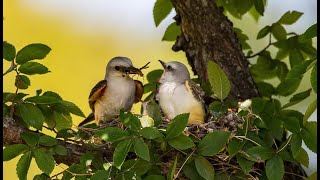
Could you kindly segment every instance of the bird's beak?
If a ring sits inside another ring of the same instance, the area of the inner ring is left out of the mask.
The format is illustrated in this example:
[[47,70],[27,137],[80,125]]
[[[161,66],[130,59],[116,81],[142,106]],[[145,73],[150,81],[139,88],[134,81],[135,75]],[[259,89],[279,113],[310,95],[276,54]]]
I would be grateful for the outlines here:
[[136,67],[130,66],[132,67],[127,67],[125,70],[126,73],[131,74],[137,74],[141,76],[143,76],[143,74],[140,69],[134,68]]
[[166,63],[160,60],[157,60],[160,62],[164,69],[166,68]]

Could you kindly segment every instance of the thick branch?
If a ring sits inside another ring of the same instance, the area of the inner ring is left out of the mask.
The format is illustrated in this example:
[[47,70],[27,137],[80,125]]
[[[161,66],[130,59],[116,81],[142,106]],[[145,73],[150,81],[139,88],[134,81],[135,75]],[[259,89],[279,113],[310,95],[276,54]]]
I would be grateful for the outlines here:
[[231,82],[231,90],[230,97],[242,100],[258,96],[258,92],[249,71],[248,62],[243,53],[239,42],[233,29],[232,24],[223,13],[221,8],[217,7],[214,1],[206,0],[171,0],[178,15],[174,18],[181,27],[181,36],[178,37],[175,44],[172,48],[175,51],[184,50],[188,61],[191,66],[194,73],[198,75],[201,82],[207,82],[208,78],[206,69],[208,61],[214,61],[224,70]]
[[[14,119],[13,119],[9,117],[3,117],[3,145],[20,144],[25,144],[25,143],[21,137],[22,132],[34,132],[30,130],[29,129],[17,124]],[[89,147],[84,146],[67,142],[59,139],[57,139],[58,143],[58,144],[63,146],[68,150],[68,154],[66,156],[56,155],[54,156],[56,163],[60,164],[61,163],[65,164],[69,166],[75,163],[78,163],[80,159],[80,156],[86,152],[89,151],[96,150]],[[112,150],[105,147],[100,147],[100,149],[99,150],[103,152],[105,157],[108,159],[112,158]],[[42,134],[41,132],[37,132],[37,133]]]

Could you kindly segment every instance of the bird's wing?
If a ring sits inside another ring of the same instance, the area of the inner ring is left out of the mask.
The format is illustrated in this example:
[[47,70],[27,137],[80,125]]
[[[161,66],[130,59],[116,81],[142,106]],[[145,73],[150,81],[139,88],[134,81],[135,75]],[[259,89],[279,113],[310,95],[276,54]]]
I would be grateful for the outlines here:
[[91,91],[89,97],[89,105],[93,112],[94,112],[94,105],[97,100],[103,95],[105,90],[107,86],[107,80],[101,80],[101,81],[97,83]]
[[135,95],[135,99],[134,103],[140,102],[144,92],[144,90],[142,82],[138,81],[139,80],[134,80],[136,88]]
[[186,80],[185,83],[185,85],[188,91],[191,92],[196,99],[204,104],[205,103],[204,99],[205,93],[201,88],[201,87],[197,85],[194,81],[190,80]]

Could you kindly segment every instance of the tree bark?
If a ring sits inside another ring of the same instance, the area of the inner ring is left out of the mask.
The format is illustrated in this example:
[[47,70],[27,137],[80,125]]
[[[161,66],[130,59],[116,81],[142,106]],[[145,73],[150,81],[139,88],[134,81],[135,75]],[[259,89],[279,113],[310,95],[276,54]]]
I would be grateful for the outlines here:
[[198,75],[200,82],[208,82],[207,70],[207,65],[208,61],[213,61],[221,67],[227,75],[231,84],[231,89],[229,97],[234,98],[239,100],[243,100],[258,96],[258,92],[250,73],[248,65],[249,64],[243,53],[239,42],[233,29],[233,25],[223,13],[221,8],[217,7],[214,1],[210,0],[171,0],[176,11],[177,15],[175,19],[177,23],[181,28],[181,34],[177,39],[172,49],[175,51],[183,50],[186,54],[187,59],[193,70],[194,74]]

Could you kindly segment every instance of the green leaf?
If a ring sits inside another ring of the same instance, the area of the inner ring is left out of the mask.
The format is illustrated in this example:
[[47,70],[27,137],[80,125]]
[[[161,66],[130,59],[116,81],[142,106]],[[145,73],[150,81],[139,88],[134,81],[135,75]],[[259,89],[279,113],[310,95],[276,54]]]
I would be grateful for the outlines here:
[[5,41],[3,41],[3,59],[10,61],[13,61],[15,57],[16,53],[16,51],[15,47],[11,44]]
[[155,139],[163,136],[158,130],[152,127],[146,127],[142,129],[141,128],[140,133],[144,138],[149,139]]
[[276,39],[279,40],[285,40],[287,35],[287,33],[284,27],[279,23],[275,23],[273,24],[272,24],[271,28],[271,32]]
[[29,85],[30,87],[30,80],[27,76],[23,75],[17,75],[15,81],[15,86],[20,89],[27,89],[28,87]]
[[105,170],[99,170],[95,172],[94,175],[91,176],[90,180],[99,180],[106,179],[106,177],[109,177],[109,172]]
[[200,176],[206,179],[207,180],[214,180],[214,178],[215,172],[213,167],[211,163],[206,159],[202,156],[197,156],[195,159],[195,165],[198,172]]
[[137,155],[141,158],[147,161],[150,161],[149,149],[146,143],[142,140],[138,138],[137,138],[135,139],[134,140],[134,150]]
[[284,109],[288,107],[292,106],[300,102],[310,96],[311,90],[312,89],[309,89],[307,90],[294,95],[289,101],[289,102],[282,107],[282,109]]
[[239,152],[242,148],[246,141],[240,141],[239,139],[233,138],[228,145],[228,147],[227,147],[230,158],[230,159]]
[[143,87],[144,91],[144,95],[145,94],[149,92],[157,90],[156,89],[157,84],[155,83],[147,83],[149,84],[145,84]]
[[139,119],[130,112],[125,112],[122,110],[121,109],[120,115],[120,119],[123,124],[130,129],[134,131],[139,132],[139,131],[141,127],[141,123]]
[[212,61],[209,61],[208,64],[208,69],[207,67],[209,81],[212,88],[212,90],[217,97],[221,100],[225,99],[228,95],[231,89],[230,81],[229,81],[227,76],[224,72],[217,64]]
[[4,150],[3,148],[3,161],[8,161],[16,157],[22,153],[29,148],[27,147],[29,146],[22,144],[13,144],[15,145],[11,145],[7,146]]
[[213,131],[205,136],[199,143],[197,148],[200,155],[207,156],[212,156],[216,154],[221,150],[223,149],[230,135],[230,132],[224,131]]
[[307,153],[302,147],[301,149],[298,153],[294,159],[295,159],[301,164],[307,167],[308,169],[309,165],[309,158]]
[[20,72],[28,75],[41,74],[45,74],[49,72],[50,72],[47,67],[39,63],[35,62],[27,62],[23,64],[22,64],[18,69]]
[[[263,28],[258,32],[257,39],[260,39],[268,35],[271,31],[271,27],[270,26],[266,26]],[[254,0],[257,1],[261,1],[259,0]]]
[[258,114],[262,112],[265,107],[267,101],[261,98],[256,97],[251,99],[252,101],[251,108],[252,106],[252,111],[254,114]]
[[157,82],[159,78],[160,78],[163,73],[163,70],[161,69],[158,69],[154,70],[148,73],[147,75],[147,79],[149,82],[149,83],[153,82]]
[[67,155],[68,151],[64,146],[60,145],[56,145],[55,147],[54,145],[54,150],[56,154],[64,156]]
[[132,140],[131,139],[129,140],[125,140],[118,144],[113,154],[113,162],[116,168],[120,169],[130,149],[132,144]]
[[52,155],[51,154],[46,152],[42,149],[35,149],[33,152],[35,159],[36,162],[40,170],[44,172],[45,174],[50,175],[50,174],[54,168],[55,165],[55,161]]
[[313,121],[311,122],[306,122],[304,126],[306,126],[302,129],[301,134],[302,138],[306,145],[312,152],[317,153],[317,122]]
[[295,92],[298,88],[301,82],[301,78],[293,78],[291,79],[287,79],[279,84],[276,89],[276,91],[278,95],[287,96]]
[[147,109],[147,113],[155,122],[155,126],[157,126],[161,124],[162,120],[162,116],[161,112],[160,107],[154,100],[150,100],[147,104],[146,111]]
[[317,108],[317,99],[316,99],[311,103],[310,104],[307,109],[303,118],[303,124],[305,124],[309,118]]
[[201,177],[198,172],[195,166],[195,164],[193,160],[192,162],[188,164],[186,163],[184,167],[183,166],[183,171],[184,175],[190,179],[191,180],[201,180],[205,179]]
[[314,24],[307,29],[303,34],[299,35],[298,40],[298,41],[303,42],[304,42],[317,36],[317,24],[318,23]]
[[316,63],[313,68],[311,73],[310,82],[311,80],[311,85],[315,93],[317,93],[317,63]]
[[178,160],[178,155],[176,155],[174,161],[171,166],[169,170],[169,173],[167,175],[167,179],[173,180],[175,173]]
[[18,108],[23,120],[29,125],[39,130],[43,129],[42,128],[43,123],[45,120],[45,119],[41,111],[38,107],[33,104],[29,103],[22,103],[24,104],[19,104]]
[[150,175],[146,177],[142,180],[166,180],[163,176],[159,175]]
[[19,64],[23,64],[29,61],[37,59],[41,59],[45,58],[47,54],[51,51],[51,48],[46,45],[38,43],[33,43],[35,44],[30,44],[26,46],[19,51],[18,52],[16,58],[16,62]]
[[180,150],[184,150],[194,147],[195,145],[191,139],[188,136],[181,134],[180,135],[174,138],[168,140],[168,144],[176,149]]
[[287,75],[289,70],[288,69],[287,65],[283,62],[279,62],[277,65],[277,75],[281,82],[284,81]]
[[292,136],[290,148],[292,153],[292,155],[294,158],[298,156],[297,155],[301,152],[300,151],[302,148],[302,138],[297,134],[293,134]]
[[250,156],[250,157],[246,159],[248,159],[256,162],[260,162],[271,158],[273,156],[274,152],[270,149],[266,147],[258,146],[254,146],[256,147],[249,148],[246,152],[246,154]]
[[64,100],[59,102],[63,105],[64,105],[65,109],[71,113],[78,116],[86,118],[84,117],[86,117],[79,107],[74,104],[74,103],[67,101]]
[[153,8],[153,13],[154,21],[157,28],[162,21],[162,20],[166,18],[171,11],[173,7],[171,1],[169,0],[156,0],[155,4]]
[[210,113],[216,118],[218,119],[219,118],[226,114],[226,113],[228,109],[228,108],[224,103],[217,101],[213,101],[215,102],[212,102],[209,106]]
[[264,6],[265,8],[264,0],[254,0],[253,3],[254,1],[254,5],[257,12],[262,16],[264,15],[264,9],[265,11]]
[[277,180],[282,180],[282,179],[284,175],[284,164],[282,158],[276,155],[274,156],[266,162],[266,174],[268,178],[268,179]]
[[240,166],[244,172],[246,174],[250,174],[248,173],[252,170],[252,166],[253,166],[255,162],[253,161],[247,160],[247,159],[242,157],[241,155],[237,154],[236,157],[237,162]]
[[32,159],[32,155],[30,151],[28,152],[27,152],[23,155],[22,155],[17,164],[16,169],[17,174],[20,180],[25,180],[27,179],[27,175],[30,165]]
[[71,128],[72,127],[72,123],[71,116],[67,114],[62,113],[55,111],[53,111],[53,116],[56,122],[55,127],[56,130],[59,131],[63,129]]
[[275,95],[275,89],[271,84],[264,82],[257,82],[256,85],[261,96],[266,97],[271,97],[274,93]]
[[171,139],[180,135],[185,128],[188,122],[189,114],[190,113],[186,113],[184,114],[180,114],[176,116],[168,126],[166,130],[166,139]]
[[278,22],[282,24],[290,25],[295,23],[302,15],[303,13],[296,11],[287,11],[280,19]]
[[45,146],[53,146],[57,144],[57,140],[56,139],[52,137],[47,135],[44,135],[40,137],[39,140],[39,144]]
[[317,180],[317,171],[315,171],[315,172],[308,176],[307,180]]
[[126,137],[130,135],[128,131],[122,129],[117,127],[108,127],[97,131],[95,131],[95,135],[102,139],[103,140],[109,142],[113,142],[124,137]]
[[29,146],[34,147],[38,144],[40,137],[40,135],[36,133],[32,132],[23,132],[21,135],[21,137]]
[[44,173],[40,173],[42,174],[39,174],[35,176],[34,176],[33,180],[46,180],[50,179],[50,176],[49,176]]
[[136,175],[141,176],[145,174],[151,167],[152,164],[149,162],[142,159],[130,159],[132,160],[128,160],[123,163],[121,170],[125,172],[125,171],[136,174]]
[[[299,121],[296,117],[283,117],[281,119],[283,122],[284,129],[285,128],[291,132],[294,133],[299,133],[300,131],[300,127],[301,129]],[[279,120],[278,118],[277,120]]]
[[175,23],[177,22],[174,22],[168,26],[166,30],[162,39],[162,41],[175,41],[178,35],[179,36],[181,34],[180,27]]
[[45,91],[47,92],[43,93],[43,96],[47,96],[54,97],[60,100],[64,100],[60,97],[60,95],[54,92],[50,91]]
[[304,62],[304,58],[300,50],[295,48],[291,49],[289,51],[289,57],[290,67],[293,68],[297,65],[298,65]]
[[27,102],[29,102],[37,104],[52,104],[60,102],[61,100],[58,99],[58,98],[50,96],[35,96],[27,98],[24,100]]

